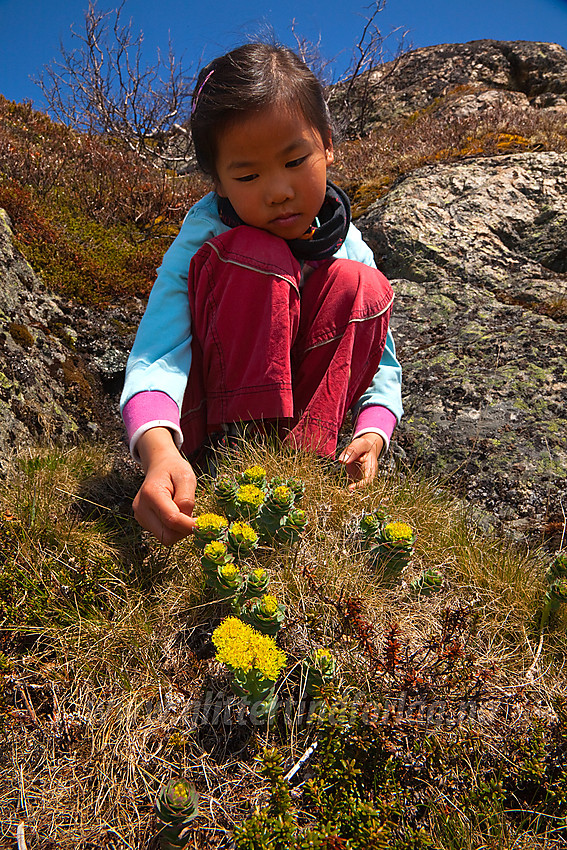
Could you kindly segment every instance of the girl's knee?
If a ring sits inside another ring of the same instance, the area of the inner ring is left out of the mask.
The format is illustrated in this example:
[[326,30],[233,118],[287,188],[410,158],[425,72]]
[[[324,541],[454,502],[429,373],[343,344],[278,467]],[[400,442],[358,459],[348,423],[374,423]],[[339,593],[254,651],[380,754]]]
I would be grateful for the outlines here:
[[330,270],[334,276],[335,289],[340,290],[341,296],[345,303],[356,303],[365,302],[379,304],[384,306],[393,299],[393,290],[388,280],[378,269],[353,260],[341,259],[333,261]]
[[266,231],[247,225],[240,225],[213,238],[209,243],[220,253],[219,257],[225,261],[256,269],[281,275],[297,277],[300,272],[300,267],[285,240]]

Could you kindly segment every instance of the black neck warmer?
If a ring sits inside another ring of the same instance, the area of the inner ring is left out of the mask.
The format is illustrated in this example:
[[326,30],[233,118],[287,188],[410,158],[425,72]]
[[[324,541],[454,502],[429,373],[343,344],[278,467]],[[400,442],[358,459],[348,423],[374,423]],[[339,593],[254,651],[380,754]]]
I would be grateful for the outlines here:
[[[307,232],[301,237],[287,241],[292,253],[299,261],[319,261],[331,258],[344,242],[351,220],[350,206],[349,199],[343,191],[331,182],[327,180],[327,188],[324,202],[317,216],[317,221],[313,223]],[[218,208],[220,217],[223,223],[230,227],[235,227],[244,224],[234,210],[228,198],[218,196]]]

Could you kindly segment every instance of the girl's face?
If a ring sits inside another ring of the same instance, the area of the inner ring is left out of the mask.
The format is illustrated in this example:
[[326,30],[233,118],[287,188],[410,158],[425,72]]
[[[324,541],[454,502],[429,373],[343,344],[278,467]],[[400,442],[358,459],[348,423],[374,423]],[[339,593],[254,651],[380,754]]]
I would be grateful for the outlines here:
[[322,206],[326,190],[326,167],[335,160],[331,141],[326,148],[318,130],[312,127],[300,113],[295,114],[285,109],[274,107],[256,115],[252,115],[230,126],[219,138],[216,164],[217,176],[215,187],[218,194],[229,199],[237,214],[246,224],[260,228],[287,240],[298,238],[306,232]]

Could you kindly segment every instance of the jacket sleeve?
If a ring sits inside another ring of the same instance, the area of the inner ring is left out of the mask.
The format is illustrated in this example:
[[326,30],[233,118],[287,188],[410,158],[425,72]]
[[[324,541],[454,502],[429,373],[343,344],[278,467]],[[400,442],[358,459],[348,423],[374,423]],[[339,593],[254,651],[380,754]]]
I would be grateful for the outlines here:
[[[362,411],[374,406],[378,406],[388,409],[398,423],[403,414],[403,410],[401,394],[402,372],[401,366],[397,359],[394,340],[390,329],[388,329],[385,347],[378,370],[368,388],[353,407],[352,413],[355,421]],[[350,259],[356,260],[372,267],[377,268],[371,248],[363,241],[361,234],[355,226],[351,225],[345,243],[346,255]],[[386,433],[387,443],[391,434]]]
[[188,212],[178,235],[166,253],[150,295],[145,313],[140,323],[127,364],[125,382],[120,403],[120,407],[128,433],[131,451],[135,454],[135,442],[144,431],[156,425],[170,427],[177,444],[181,444],[179,416],[191,363],[191,319],[188,296],[188,275],[191,259],[204,242],[227,229],[218,218],[214,196],[211,192]]

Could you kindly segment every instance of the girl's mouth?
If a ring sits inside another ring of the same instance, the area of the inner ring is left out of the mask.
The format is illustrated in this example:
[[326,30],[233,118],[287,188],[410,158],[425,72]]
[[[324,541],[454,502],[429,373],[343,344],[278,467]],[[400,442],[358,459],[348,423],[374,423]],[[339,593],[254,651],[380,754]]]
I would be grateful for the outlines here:
[[276,224],[282,226],[290,226],[294,224],[298,221],[300,217],[300,213],[290,213],[288,214],[284,214],[273,219],[271,223]]

